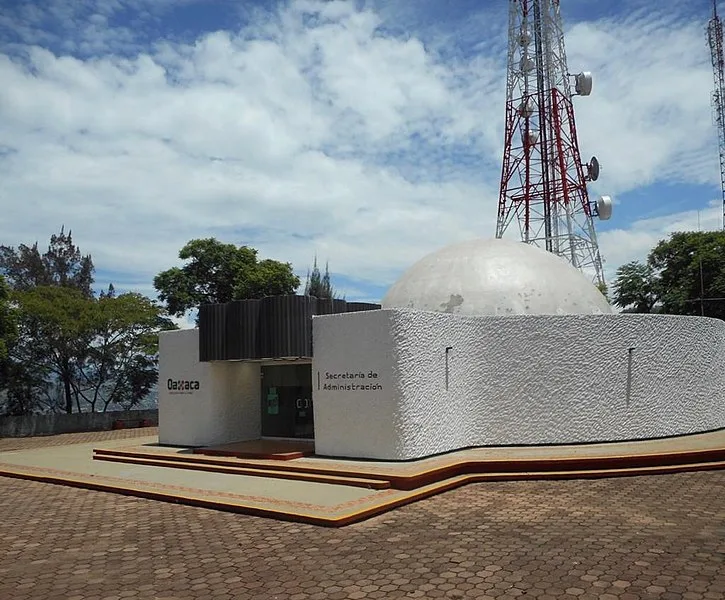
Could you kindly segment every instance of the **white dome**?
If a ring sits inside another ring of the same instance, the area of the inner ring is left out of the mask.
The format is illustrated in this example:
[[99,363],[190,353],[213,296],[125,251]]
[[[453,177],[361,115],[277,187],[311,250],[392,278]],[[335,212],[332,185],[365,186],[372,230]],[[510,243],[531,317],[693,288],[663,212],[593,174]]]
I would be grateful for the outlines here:
[[406,271],[403,275],[389,290],[382,301],[382,308],[403,308],[470,315],[569,314],[605,314],[613,312],[605,297],[580,271],[561,258],[545,250],[529,244],[501,239],[480,239],[452,245],[426,256]]

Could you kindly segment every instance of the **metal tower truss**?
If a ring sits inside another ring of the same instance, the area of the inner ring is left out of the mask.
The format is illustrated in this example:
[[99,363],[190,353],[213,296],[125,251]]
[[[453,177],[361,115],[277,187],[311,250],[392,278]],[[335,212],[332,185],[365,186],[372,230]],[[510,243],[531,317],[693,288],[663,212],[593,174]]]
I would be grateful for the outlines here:
[[596,283],[604,283],[603,269],[592,216],[608,219],[611,214],[611,199],[602,196],[596,204],[590,204],[586,183],[599,177],[599,165],[596,157],[584,165],[581,160],[577,137],[572,99],[573,95],[590,95],[592,84],[591,74],[581,73],[572,78],[568,71],[564,43],[563,29],[558,0],[510,0],[508,63],[504,150],[496,235],[499,239],[513,222],[517,222],[522,240],[564,257],[575,266],[592,276]]
[[712,103],[714,123],[717,129],[719,154],[723,226],[725,230],[725,104],[725,62],[723,56],[723,26],[717,12],[717,1],[713,0],[713,15],[708,24],[707,30],[714,80],[714,87],[712,95]]

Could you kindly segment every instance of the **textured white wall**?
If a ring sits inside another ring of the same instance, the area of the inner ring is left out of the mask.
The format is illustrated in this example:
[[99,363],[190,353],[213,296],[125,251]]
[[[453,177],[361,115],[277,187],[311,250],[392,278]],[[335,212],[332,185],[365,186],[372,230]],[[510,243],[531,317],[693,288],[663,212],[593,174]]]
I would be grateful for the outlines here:
[[[398,415],[396,399],[399,395],[394,374],[395,362],[392,355],[392,311],[362,311],[354,314],[355,319],[347,319],[345,315],[331,315],[323,319],[313,317],[314,353],[312,367],[315,434],[315,449],[317,454],[364,457],[373,456],[374,449],[379,448],[387,453],[398,444],[400,426],[395,420]],[[352,385],[379,385],[381,389],[343,391],[324,388],[325,384],[341,386]],[[325,376],[347,373],[364,373],[365,378],[347,379],[330,379]],[[378,374],[376,378],[367,377],[372,372]]]
[[[257,439],[260,435],[260,370],[258,364],[237,362],[200,363],[198,359],[198,329],[161,332],[159,352],[159,443],[164,444],[186,446],[197,446],[218,444],[249,439]],[[169,379],[199,381],[200,389],[184,394],[175,394],[168,390],[167,383]]]
[[[569,443],[642,439],[725,428],[725,323],[714,319],[652,315],[596,315],[473,317],[419,311],[387,310],[314,318],[315,370],[340,369],[351,363],[388,365],[391,383],[380,396],[369,400],[365,395],[314,389],[317,449],[320,454],[388,459],[409,459],[476,445]],[[449,356],[449,390],[445,386],[445,347],[452,346]],[[342,432],[332,437],[322,427]]]

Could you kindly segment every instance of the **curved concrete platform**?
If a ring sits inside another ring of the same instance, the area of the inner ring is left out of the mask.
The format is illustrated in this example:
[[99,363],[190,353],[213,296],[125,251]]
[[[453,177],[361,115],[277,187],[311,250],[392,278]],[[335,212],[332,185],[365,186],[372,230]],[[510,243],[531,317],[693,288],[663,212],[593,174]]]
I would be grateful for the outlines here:
[[653,475],[725,468],[725,431],[655,441],[571,446],[477,448],[404,463],[339,460],[309,457],[286,461],[241,459],[196,455],[189,449],[160,447],[156,438],[122,440],[0,453],[0,475],[66,485],[234,512],[332,527],[344,526],[470,483],[513,480],[594,478],[639,475]]
[[[377,482],[397,490],[412,490],[464,475],[501,475],[509,479],[520,479],[523,475],[582,474],[605,476],[663,468],[687,467],[725,461],[725,430],[716,432],[656,440],[601,444],[472,448],[417,460],[402,462],[364,461],[321,457],[305,457],[280,463],[277,459],[255,459],[189,454],[187,450],[157,446],[140,446],[108,449],[94,448],[94,459],[196,470],[202,470],[303,480],[357,486]],[[269,442],[266,450],[271,451],[273,442]]]

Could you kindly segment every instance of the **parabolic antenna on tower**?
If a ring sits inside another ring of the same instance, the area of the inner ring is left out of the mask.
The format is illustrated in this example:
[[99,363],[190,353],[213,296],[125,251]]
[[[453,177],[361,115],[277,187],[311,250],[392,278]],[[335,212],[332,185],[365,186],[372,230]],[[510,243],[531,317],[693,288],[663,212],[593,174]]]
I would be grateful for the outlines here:
[[603,268],[592,217],[607,219],[611,216],[611,198],[604,196],[593,204],[589,198],[586,182],[598,180],[600,172],[600,163],[594,156],[587,165],[582,163],[577,137],[572,99],[574,95],[587,96],[592,92],[593,82],[592,73],[585,71],[573,76],[569,73],[564,45],[563,27],[558,0],[510,0],[508,59],[504,152],[498,210],[496,237],[502,237],[508,228],[516,222],[522,241],[542,247],[564,258],[580,269],[591,274],[597,283],[604,283]]

